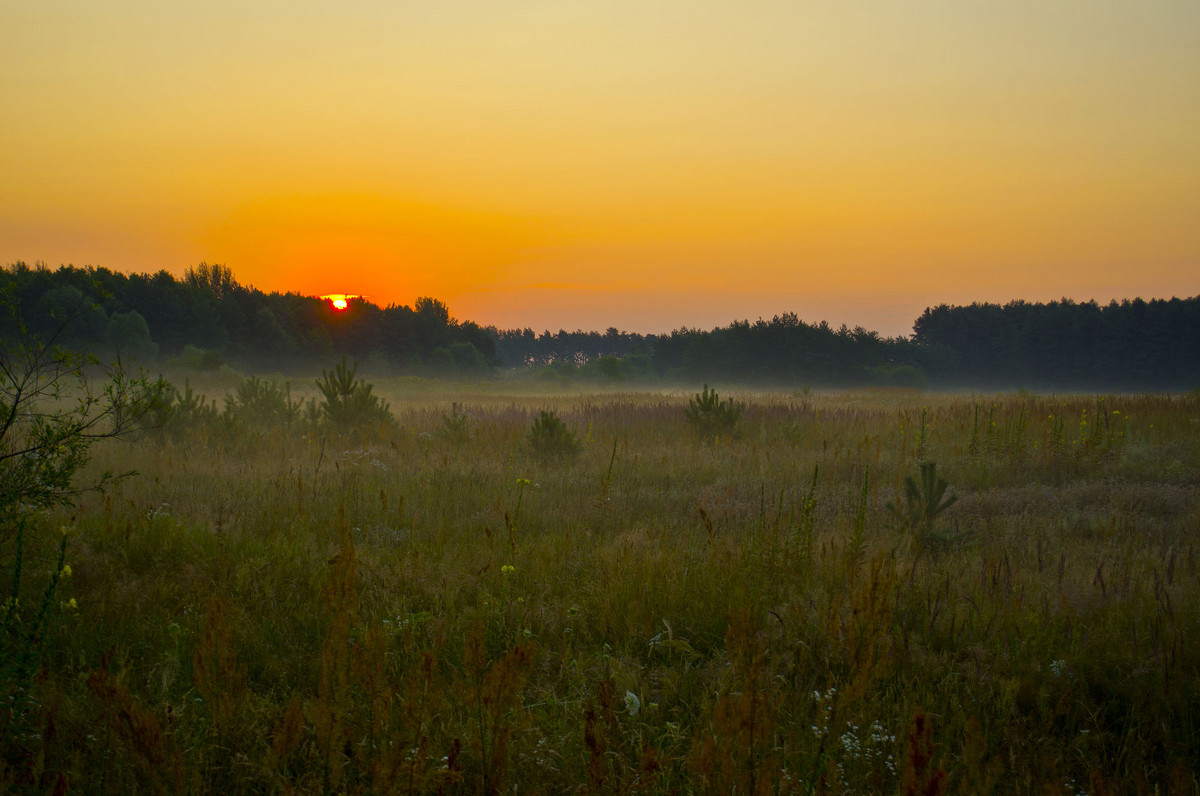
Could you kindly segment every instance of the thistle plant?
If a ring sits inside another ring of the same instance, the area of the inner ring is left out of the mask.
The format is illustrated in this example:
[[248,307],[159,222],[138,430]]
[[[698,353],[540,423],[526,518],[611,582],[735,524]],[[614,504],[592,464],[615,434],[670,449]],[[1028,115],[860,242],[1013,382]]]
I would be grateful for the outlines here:
[[744,405],[735,403],[732,399],[721,400],[716,390],[711,390],[706,383],[702,392],[691,399],[685,416],[688,422],[706,442],[711,442],[719,436],[733,432],[740,419]]

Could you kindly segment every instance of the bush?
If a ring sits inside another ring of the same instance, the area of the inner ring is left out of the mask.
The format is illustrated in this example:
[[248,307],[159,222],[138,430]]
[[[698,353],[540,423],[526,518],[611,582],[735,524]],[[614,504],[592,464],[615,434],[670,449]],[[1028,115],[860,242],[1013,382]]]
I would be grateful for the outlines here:
[[185,388],[182,393],[174,385],[169,385],[161,401],[153,405],[142,421],[143,428],[156,431],[177,441],[197,432],[211,427],[219,417],[215,400],[209,402],[204,395],[195,392],[192,388],[189,380],[185,379]]
[[468,442],[471,436],[470,424],[473,417],[468,413],[461,411],[459,403],[453,401],[451,409],[451,414],[442,416],[443,426],[437,429],[437,436],[444,441],[454,444],[462,444]]
[[703,391],[690,400],[685,418],[705,441],[710,442],[722,434],[732,433],[739,422],[744,405],[735,403],[732,399],[722,401],[716,391],[711,389],[705,383]]
[[356,378],[358,364],[348,368],[345,357],[332,371],[322,371],[322,379],[315,382],[323,397],[320,407],[324,420],[336,430],[347,431],[372,426],[392,426],[394,422],[388,403],[373,394],[373,385]]
[[543,458],[573,458],[581,452],[582,444],[564,422],[552,412],[543,410],[533,424],[528,435],[531,450],[537,455]]
[[107,367],[99,387],[88,380],[88,370],[96,365],[96,360],[37,340],[17,321],[11,343],[0,342],[0,451],[0,539],[12,535],[19,519],[37,510],[56,505],[69,505],[82,492],[100,489],[120,476],[110,472],[92,475],[82,483],[75,478],[90,460],[90,447],[100,439],[119,437],[138,430],[145,415],[168,401],[168,383],[129,375],[119,361]]
[[919,480],[910,475],[905,478],[904,506],[897,500],[889,504],[889,509],[902,528],[911,534],[917,550],[921,551],[932,543],[953,541],[957,538],[947,533],[938,533],[934,524],[938,516],[958,500],[957,494],[946,494],[949,485],[947,479],[938,476],[936,462],[925,462],[920,465]]
[[223,356],[220,351],[203,349],[188,343],[183,349],[179,357],[179,361],[183,366],[197,371],[214,372],[220,370],[225,364]]
[[234,394],[225,396],[225,411],[232,419],[256,428],[283,427],[294,428],[301,416],[300,402],[291,401],[289,385],[280,386],[277,382],[260,379],[252,376],[242,380]]

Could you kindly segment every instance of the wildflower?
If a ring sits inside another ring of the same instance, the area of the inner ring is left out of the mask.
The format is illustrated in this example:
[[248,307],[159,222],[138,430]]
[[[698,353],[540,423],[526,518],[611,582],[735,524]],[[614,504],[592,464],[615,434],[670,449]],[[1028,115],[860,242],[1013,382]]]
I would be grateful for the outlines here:
[[530,485],[531,481],[526,478],[516,478],[516,486],[522,487]]
[[60,603],[61,607],[67,610],[77,610],[78,606],[75,598],[71,598],[67,600]]
[[641,702],[637,695],[632,692],[627,690],[624,699],[624,703],[626,710],[630,716],[636,716],[640,710],[641,706]]
[[73,571],[69,563],[64,563],[60,572],[60,577],[65,578],[71,577]]
[[501,567],[502,574],[510,574],[515,572],[515,567],[510,564],[506,564]]

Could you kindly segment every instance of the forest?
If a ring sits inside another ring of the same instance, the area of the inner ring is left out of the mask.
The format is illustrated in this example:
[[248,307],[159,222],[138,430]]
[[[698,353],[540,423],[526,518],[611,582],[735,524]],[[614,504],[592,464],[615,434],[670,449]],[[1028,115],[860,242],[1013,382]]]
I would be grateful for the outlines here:
[[865,328],[806,322],[792,312],[707,330],[682,328],[663,335],[620,331],[499,329],[453,318],[446,304],[435,298],[418,298],[413,307],[351,299],[346,311],[335,311],[330,301],[294,293],[267,293],[239,283],[227,266],[200,263],[178,278],[164,270],[153,274],[127,274],[97,267],[50,267],[19,262],[0,269],[0,295],[18,311],[0,322],[23,324],[30,333],[68,347],[102,350],[149,365],[172,360],[203,370],[227,365],[250,370],[305,374],[344,356],[376,373],[487,378],[506,368],[558,381],[629,382],[722,382],[771,387],[891,386],[925,388],[1075,390],[1189,390],[1200,386],[1200,297],[1114,301],[1106,305],[1074,301],[944,304],[923,310],[908,337],[886,337]]

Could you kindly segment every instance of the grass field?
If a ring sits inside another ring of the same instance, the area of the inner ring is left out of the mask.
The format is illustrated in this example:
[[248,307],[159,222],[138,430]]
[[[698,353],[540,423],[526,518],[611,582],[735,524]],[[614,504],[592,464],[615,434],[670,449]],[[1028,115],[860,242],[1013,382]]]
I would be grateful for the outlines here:
[[[91,792],[658,793],[1196,793],[1200,756],[1200,398],[1189,396],[940,395],[904,392],[723,393],[746,404],[734,433],[703,440],[684,419],[690,393],[560,393],[515,383],[463,385],[379,381],[397,424],[345,435],[263,421],[185,426],[95,448],[93,467],[140,472],[72,509],[38,516],[24,536],[20,607],[5,644],[25,645],[38,664],[27,678],[5,673],[4,782],[15,788]],[[527,437],[541,410],[553,410],[583,443],[577,457],[539,457]],[[920,463],[932,461],[958,501],[940,511],[920,479]],[[62,529],[67,531],[64,575],[50,593]],[[14,539],[4,540],[6,595],[11,591]],[[44,632],[23,635],[44,603]],[[453,401],[469,416],[452,434]],[[214,398],[233,385],[205,385]]]

